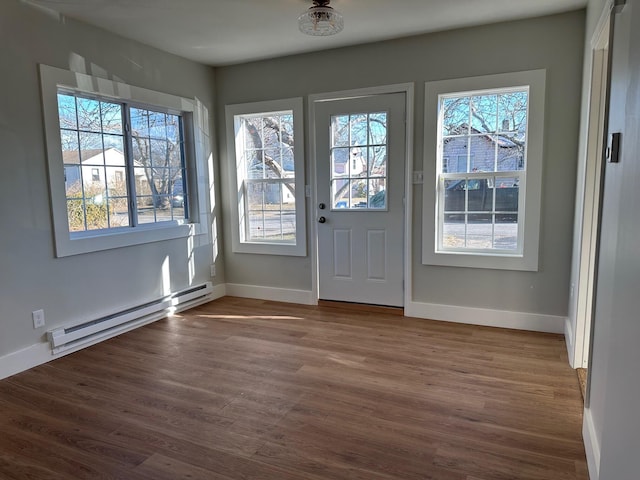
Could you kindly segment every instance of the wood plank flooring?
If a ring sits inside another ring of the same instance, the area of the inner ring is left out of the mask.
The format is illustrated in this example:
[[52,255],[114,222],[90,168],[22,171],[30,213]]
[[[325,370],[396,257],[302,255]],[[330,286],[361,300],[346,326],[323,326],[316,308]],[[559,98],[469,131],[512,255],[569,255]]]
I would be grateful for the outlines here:
[[130,479],[381,480],[405,479],[464,480],[588,480],[581,434],[582,403],[576,374],[569,368],[562,336],[410,319],[390,313],[361,312],[325,306],[309,307],[227,297],[155,323],[4,380],[0,381],[0,479]]

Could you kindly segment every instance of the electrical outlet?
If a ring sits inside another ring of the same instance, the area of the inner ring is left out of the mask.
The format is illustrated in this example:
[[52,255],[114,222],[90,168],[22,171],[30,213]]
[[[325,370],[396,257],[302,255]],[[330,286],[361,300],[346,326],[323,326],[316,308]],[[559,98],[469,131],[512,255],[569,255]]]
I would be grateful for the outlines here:
[[40,310],[34,311],[32,312],[32,316],[34,329],[36,329],[45,326],[45,319],[44,312],[41,308]]
[[211,264],[210,267],[210,275],[211,277],[215,277],[216,275],[216,268],[215,264]]

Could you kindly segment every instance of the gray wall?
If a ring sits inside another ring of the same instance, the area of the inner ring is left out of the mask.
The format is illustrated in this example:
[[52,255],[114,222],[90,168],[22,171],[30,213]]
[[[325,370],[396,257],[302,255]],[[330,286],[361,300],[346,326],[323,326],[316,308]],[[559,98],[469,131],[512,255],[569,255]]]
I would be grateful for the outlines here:
[[[415,145],[415,169],[422,169],[424,81],[535,69],[547,68],[547,89],[540,271],[536,273],[426,266],[420,263],[422,188],[416,188],[414,193],[413,246],[413,299],[420,302],[478,307],[564,316],[567,314],[578,133],[584,29],[584,12],[580,11],[560,15],[451,31],[216,69],[216,91],[219,150],[222,168],[224,213],[229,212],[228,163],[224,132],[224,105],[404,82],[416,82]],[[278,257],[232,253],[230,235],[233,225],[225,214],[223,227],[227,282],[311,290],[310,258]]]
[[[86,25],[58,17],[14,0],[1,0],[0,5],[0,147],[0,218],[2,222],[0,237],[0,357],[44,340],[43,331],[32,329],[31,311],[44,308],[48,328],[88,319],[111,312],[123,305],[132,305],[159,297],[162,291],[161,268],[165,258],[169,259],[172,289],[181,289],[194,282],[208,281],[212,252],[209,235],[199,236],[192,253],[185,239],[163,242],[63,258],[55,258],[49,197],[38,70],[39,63],[123,81],[132,85],[202,100],[209,110],[213,111],[213,70]],[[187,265],[192,254],[195,266],[195,276],[190,278]]]
[[[600,448],[600,480],[637,480],[640,469],[638,454],[640,450],[640,416],[638,412],[640,393],[640,347],[640,299],[638,295],[640,276],[640,144],[640,0],[627,0],[627,5],[616,19],[611,76],[611,107],[609,132],[622,132],[622,156],[620,164],[606,164],[599,270],[597,280],[596,311],[593,332],[592,356],[590,362],[590,404],[584,415],[593,425],[593,439]],[[594,2],[600,10],[600,2]],[[599,478],[592,474],[592,480]]]

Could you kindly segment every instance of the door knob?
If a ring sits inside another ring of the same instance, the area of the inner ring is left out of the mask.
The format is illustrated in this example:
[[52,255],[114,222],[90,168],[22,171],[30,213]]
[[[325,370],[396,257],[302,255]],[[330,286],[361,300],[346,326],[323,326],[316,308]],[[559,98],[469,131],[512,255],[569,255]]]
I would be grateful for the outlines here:
[[326,218],[323,216],[322,216],[318,218],[318,222],[320,223],[324,223],[326,222]]

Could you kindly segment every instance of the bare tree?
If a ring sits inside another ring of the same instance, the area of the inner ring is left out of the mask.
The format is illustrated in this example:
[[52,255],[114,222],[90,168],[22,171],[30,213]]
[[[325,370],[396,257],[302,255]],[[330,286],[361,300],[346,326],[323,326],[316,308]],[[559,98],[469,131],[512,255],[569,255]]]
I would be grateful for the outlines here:
[[[253,160],[252,164],[247,167],[251,170],[261,170],[263,165],[276,178],[282,179],[288,178],[284,164],[288,161],[293,168],[293,156],[294,142],[292,116],[263,116],[245,120],[246,131],[250,138],[255,152],[260,152]],[[285,182],[284,185],[295,198],[295,182]],[[268,176],[269,172],[263,172],[264,176]]]
[[441,105],[441,114],[443,134],[447,142],[447,136],[468,135],[483,135],[496,142],[503,152],[497,161],[505,163],[515,158],[523,159],[526,143],[528,95],[524,90],[505,93],[445,98]]

